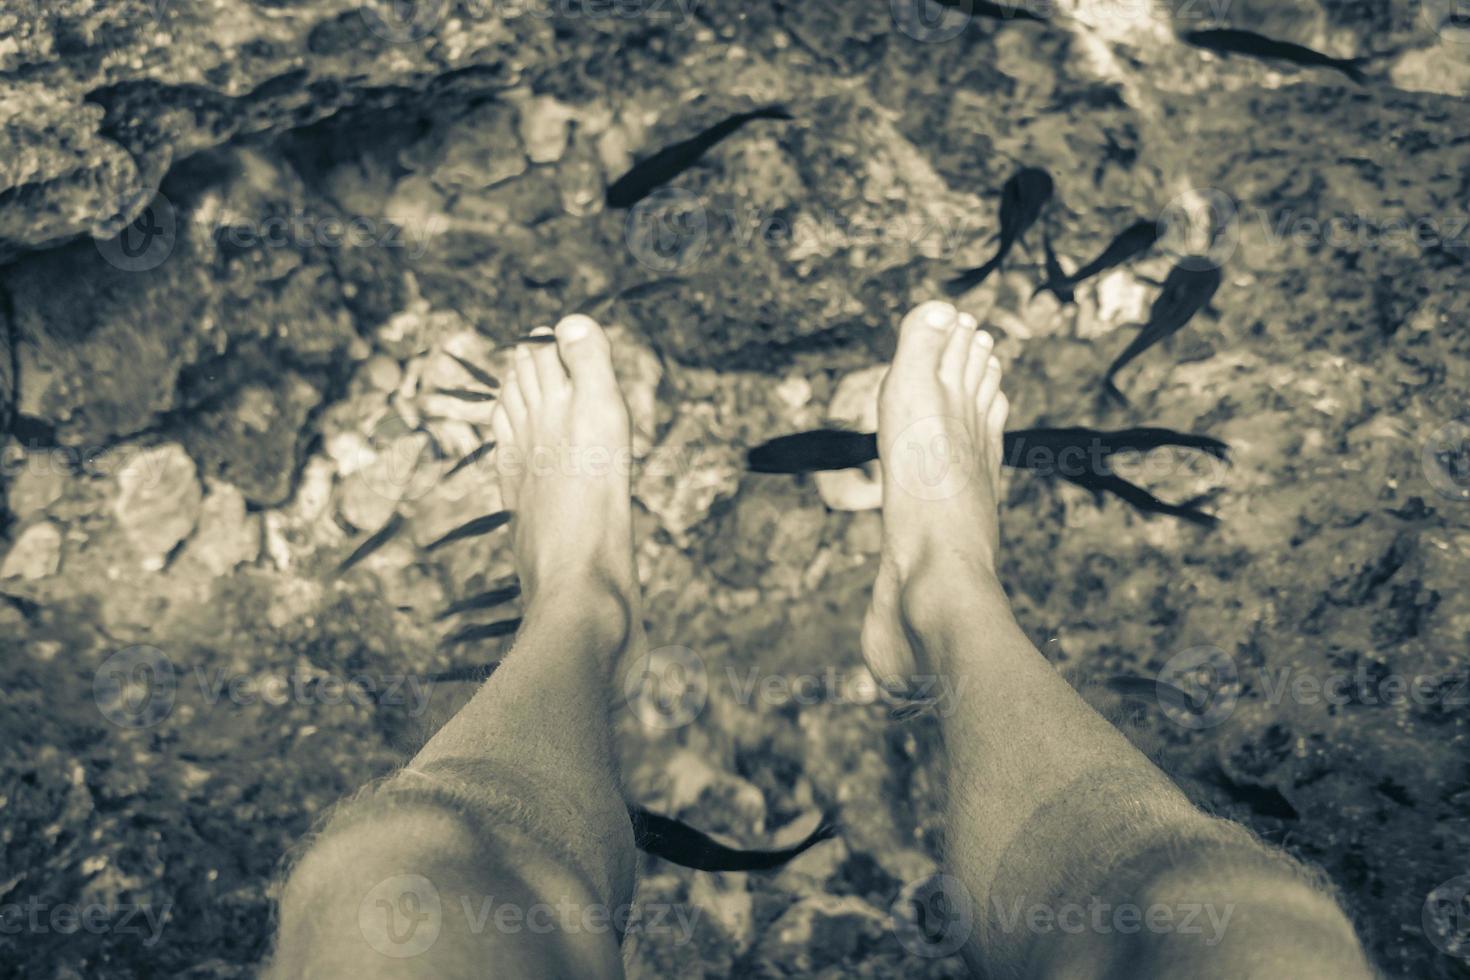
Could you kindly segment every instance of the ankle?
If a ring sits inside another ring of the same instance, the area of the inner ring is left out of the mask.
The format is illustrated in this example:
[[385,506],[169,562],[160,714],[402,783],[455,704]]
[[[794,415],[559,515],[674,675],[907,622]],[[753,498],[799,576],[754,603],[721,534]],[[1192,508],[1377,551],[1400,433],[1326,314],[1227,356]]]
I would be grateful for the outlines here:
[[636,582],[621,581],[627,576],[617,576],[598,565],[591,564],[578,569],[559,569],[547,575],[538,575],[525,611],[525,619],[546,617],[575,625],[578,632],[589,634],[600,645],[620,649],[627,641],[634,626],[634,618]]
[[922,635],[942,635],[976,622],[977,616],[992,621],[997,613],[1011,616],[1009,601],[991,565],[953,552],[935,550],[916,561],[906,573],[900,572],[900,611],[905,625],[911,633]]

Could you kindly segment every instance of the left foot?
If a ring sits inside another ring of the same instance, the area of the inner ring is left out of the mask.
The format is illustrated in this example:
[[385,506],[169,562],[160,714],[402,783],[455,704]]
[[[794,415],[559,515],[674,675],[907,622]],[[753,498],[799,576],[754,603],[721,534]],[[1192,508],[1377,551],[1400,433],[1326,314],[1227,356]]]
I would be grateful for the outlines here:
[[[601,327],[589,317],[573,314],[555,326],[555,343],[521,344],[514,351],[514,369],[507,378],[491,421],[497,443],[495,453],[504,504],[515,515],[511,525],[516,563],[528,611],[541,596],[555,596],[581,606],[589,591],[611,593],[625,634],[636,611],[637,578],[632,549],[630,475],[631,453],[629,417],[612,366],[609,342]],[[550,328],[540,327],[532,334],[553,334]]]

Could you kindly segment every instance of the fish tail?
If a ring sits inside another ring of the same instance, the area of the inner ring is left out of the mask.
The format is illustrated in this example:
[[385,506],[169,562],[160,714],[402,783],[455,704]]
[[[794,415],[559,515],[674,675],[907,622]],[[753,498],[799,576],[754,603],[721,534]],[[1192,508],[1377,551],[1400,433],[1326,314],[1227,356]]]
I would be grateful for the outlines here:
[[983,265],[964,271],[949,279],[943,284],[943,288],[948,296],[957,297],[982,284],[999,266],[1002,256],[998,254]]
[[775,103],[753,110],[745,114],[746,118],[751,119],[794,120],[796,118],[784,104]]
[[1367,85],[1369,80],[1365,70],[1372,57],[1363,56],[1347,59],[1339,59],[1334,66],[1342,73],[1358,85]]
[[1103,392],[1106,397],[1116,403],[1118,406],[1126,408],[1129,404],[1128,400],[1114,382],[1114,375],[1110,372],[1105,378],[1103,384]]

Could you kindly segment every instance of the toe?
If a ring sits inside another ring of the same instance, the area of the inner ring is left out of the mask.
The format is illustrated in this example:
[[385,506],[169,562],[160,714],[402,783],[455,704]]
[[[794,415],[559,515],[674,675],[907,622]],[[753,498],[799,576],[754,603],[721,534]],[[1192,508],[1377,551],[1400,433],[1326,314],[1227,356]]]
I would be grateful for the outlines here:
[[966,392],[973,396],[977,394],[994,346],[993,336],[985,331],[979,331],[974,334],[970,344],[963,382]]
[[979,419],[987,419],[993,402],[1000,387],[1002,373],[1000,362],[992,354],[988,360],[976,397],[976,407]]
[[491,414],[490,424],[497,446],[502,447],[515,445],[514,432],[507,414],[506,402],[503,396]]
[[517,367],[507,377],[502,389],[499,405],[505,409],[505,414],[508,418],[508,424],[517,428],[524,426],[528,416],[528,408],[523,392],[521,380],[524,372]]
[[519,344],[514,348],[513,359],[524,405],[529,410],[534,410],[540,403],[541,395],[535,362],[530,344]]
[[[535,346],[531,353],[531,357],[535,366],[538,388],[544,398],[550,398],[564,394],[570,390],[570,383],[555,343],[543,343]],[[531,331],[532,336],[549,336],[553,333],[550,327],[540,326]]]
[[947,343],[958,324],[957,312],[953,304],[937,301],[931,301],[919,305],[906,316],[900,326],[900,334],[893,369],[899,373],[935,371]]
[[958,390],[962,388],[964,372],[976,325],[973,317],[961,313],[957,320],[956,327],[950,335],[940,358],[939,375],[942,381],[953,389]]
[[992,449],[991,456],[997,472],[1004,458],[1004,432],[1009,410],[1008,397],[1002,391],[996,393],[986,420],[987,436]]
[[598,323],[588,316],[577,314],[565,318],[556,325],[557,348],[574,384],[592,387],[610,387],[616,384],[612,366],[610,346],[607,336]]

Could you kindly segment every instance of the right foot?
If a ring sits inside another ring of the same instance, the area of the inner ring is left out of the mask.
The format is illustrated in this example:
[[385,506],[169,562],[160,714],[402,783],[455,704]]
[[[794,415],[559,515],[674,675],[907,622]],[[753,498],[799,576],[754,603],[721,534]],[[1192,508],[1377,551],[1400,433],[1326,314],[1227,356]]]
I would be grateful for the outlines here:
[[911,639],[911,607],[933,575],[933,591],[953,592],[958,575],[976,580],[993,579],[998,537],[998,488],[1008,401],[1000,390],[1001,367],[992,355],[993,339],[948,303],[927,302],[912,310],[901,323],[897,354],[880,390],[878,435],[883,475],[883,547],[878,576],[862,632],[862,648],[869,669],[886,690],[902,697],[920,677],[935,673],[936,666]]

